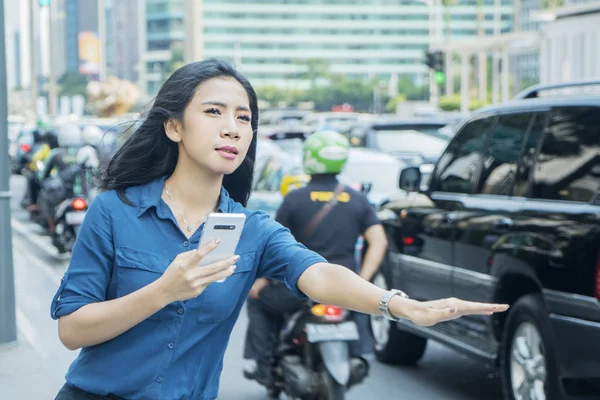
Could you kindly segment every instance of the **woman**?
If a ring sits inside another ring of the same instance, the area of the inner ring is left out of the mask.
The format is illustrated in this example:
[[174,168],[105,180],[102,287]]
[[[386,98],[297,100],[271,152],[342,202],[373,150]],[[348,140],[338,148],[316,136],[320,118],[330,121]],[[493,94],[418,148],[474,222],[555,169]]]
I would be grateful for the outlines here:
[[[380,301],[386,292],[368,283],[346,268],[326,263],[324,259],[297,243],[287,230],[261,212],[252,212],[243,208],[250,194],[256,145],[258,114],[256,93],[246,79],[225,63],[213,59],[186,65],[174,73],[162,87],[148,116],[112,159],[103,178],[103,192],[91,203],[74,248],[70,264],[52,304],[52,317],[58,320],[59,338],[68,349],[83,349],[68,371],[65,384],[56,399],[102,398],[151,399],[215,399],[217,395],[224,354],[230,334],[252,283],[260,277],[283,280],[295,294],[362,312],[377,314]],[[394,295],[389,302],[389,312],[395,317],[408,319],[419,325],[430,325],[469,314],[489,314],[508,309],[505,305],[480,304],[451,299],[422,303]],[[243,212],[247,217],[237,256],[202,268],[196,264],[219,243],[212,243],[197,250],[205,215],[213,211],[226,213]],[[224,283],[215,282],[227,277]]]

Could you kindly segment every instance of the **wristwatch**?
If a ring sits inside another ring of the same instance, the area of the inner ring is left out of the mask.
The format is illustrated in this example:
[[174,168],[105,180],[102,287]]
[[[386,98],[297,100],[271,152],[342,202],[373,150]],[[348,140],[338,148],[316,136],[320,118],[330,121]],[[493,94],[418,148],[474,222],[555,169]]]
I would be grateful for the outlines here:
[[396,289],[391,289],[385,293],[381,298],[378,308],[382,315],[389,320],[396,321],[400,320],[400,318],[397,318],[392,315],[389,310],[389,304],[393,296],[398,295],[404,298],[409,298],[409,296],[404,292],[400,290]]

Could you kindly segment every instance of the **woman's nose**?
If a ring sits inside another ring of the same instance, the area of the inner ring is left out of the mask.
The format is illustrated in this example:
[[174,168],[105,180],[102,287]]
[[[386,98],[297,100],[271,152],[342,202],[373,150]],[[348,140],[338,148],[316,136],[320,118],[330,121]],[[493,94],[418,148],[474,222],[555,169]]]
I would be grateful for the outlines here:
[[227,137],[235,139],[239,139],[239,132],[236,126],[233,127],[227,126],[221,130],[221,137]]

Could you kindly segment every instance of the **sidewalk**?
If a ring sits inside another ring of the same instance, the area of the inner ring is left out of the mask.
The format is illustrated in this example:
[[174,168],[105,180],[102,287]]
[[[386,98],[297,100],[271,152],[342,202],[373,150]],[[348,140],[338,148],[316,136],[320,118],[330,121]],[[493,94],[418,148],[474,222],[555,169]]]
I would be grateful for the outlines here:
[[19,340],[16,345],[5,347],[0,346],[0,399],[5,400],[50,400],[54,399],[63,383],[54,377],[47,368],[46,363],[41,356],[31,345],[25,338],[20,335]]

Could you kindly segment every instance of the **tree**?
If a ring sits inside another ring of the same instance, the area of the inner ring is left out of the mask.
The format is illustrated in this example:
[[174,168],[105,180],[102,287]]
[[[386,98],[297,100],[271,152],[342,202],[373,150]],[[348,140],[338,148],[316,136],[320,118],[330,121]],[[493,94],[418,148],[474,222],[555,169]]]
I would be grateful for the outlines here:
[[174,43],[171,47],[171,57],[168,61],[164,63],[162,69],[163,81],[167,79],[170,75],[185,64],[185,51],[183,43]]
[[310,81],[311,87],[315,87],[319,80],[331,80],[330,67],[327,61],[322,59],[312,58],[300,62],[301,65],[306,66],[306,70],[302,72],[295,75],[294,78],[299,79],[306,80]]
[[403,95],[407,100],[426,100],[429,90],[427,85],[416,85],[413,78],[409,75],[403,75],[399,77],[398,86],[398,93]]
[[60,77],[57,83],[59,87],[58,94],[59,92],[59,96],[85,95],[88,82],[87,76],[82,74],[77,71],[68,71]]

